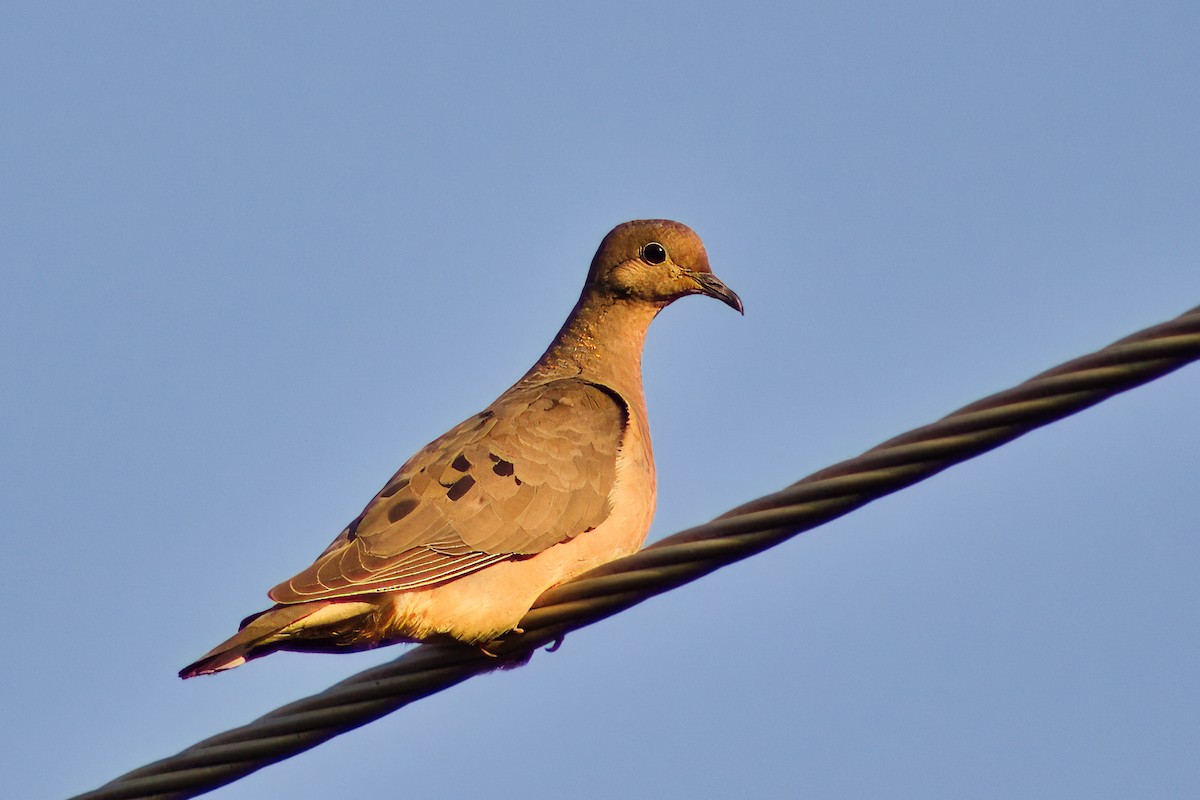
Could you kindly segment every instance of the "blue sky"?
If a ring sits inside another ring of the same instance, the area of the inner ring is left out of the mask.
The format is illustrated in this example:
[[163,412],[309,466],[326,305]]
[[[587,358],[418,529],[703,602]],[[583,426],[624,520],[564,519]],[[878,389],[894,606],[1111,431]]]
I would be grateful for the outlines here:
[[[265,604],[265,589],[307,565],[413,450],[492,400],[538,356],[573,303],[597,242],[614,223],[645,216],[679,218],[702,234],[715,269],[745,299],[746,318],[701,298],[673,305],[652,327],[644,367],[661,487],[653,539],[698,522],[1056,364],[1200,304],[1200,8],[1194,3],[525,4],[470,4],[8,3],[0,12],[0,249],[0,514],[7,528],[1,755],[7,797],[59,797],[84,790],[401,653],[399,648],[351,656],[277,655],[215,678],[181,682],[174,674]],[[773,550],[584,631],[522,670],[474,680],[222,790],[219,798],[363,796],[960,798],[1189,796],[1200,787],[1199,589],[1200,367],[1193,367],[1032,435]]]

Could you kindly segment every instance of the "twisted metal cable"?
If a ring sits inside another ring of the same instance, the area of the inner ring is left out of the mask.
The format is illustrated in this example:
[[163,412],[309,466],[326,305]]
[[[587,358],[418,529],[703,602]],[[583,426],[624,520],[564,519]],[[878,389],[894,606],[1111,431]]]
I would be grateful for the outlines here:
[[681,532],[545,592],[521,622],[522,634],[511,634],[487,646],[496,659],[469,647],[422,645],[391,662],[360,673],[320,693],[284,706],[246,725],[199,742],[176,755],[137,769],[73,800],[179,800],[202,794],[383,716],[408,704],[484,672],[522,665],[536,649],[566,634],[758,552],[1007,442],[1200,359],[1200,310],[1199,306],[1177,318],[1131,335],[1101,350],[1051,369],[1017,386],[971,404],[938,421],[890,440],[858,456],[822,470],[776,493],[748,502],[708,523]]

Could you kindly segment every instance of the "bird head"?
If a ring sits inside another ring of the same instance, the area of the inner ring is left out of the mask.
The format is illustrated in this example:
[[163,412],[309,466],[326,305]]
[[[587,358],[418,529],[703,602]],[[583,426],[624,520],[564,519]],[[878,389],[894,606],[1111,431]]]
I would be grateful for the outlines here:
[[704,246],[698,235],[687,226],[670,220],[634,220],[617,226],[603,239],[591,264],[589,284],[616,297],[629,298],[661,306],[688,295],[703,294],[717,299],[744,314],[741,298],[712,273]]

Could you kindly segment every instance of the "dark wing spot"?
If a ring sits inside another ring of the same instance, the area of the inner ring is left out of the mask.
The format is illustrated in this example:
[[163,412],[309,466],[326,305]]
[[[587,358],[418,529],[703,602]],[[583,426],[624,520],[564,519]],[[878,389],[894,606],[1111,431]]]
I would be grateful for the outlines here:
[[402,519],[412,512],[419,504],[417,500],[413,499],[404,499],[393,504],[388,510],[388,518],[390,522],[395,523]]
[[390,483],[380,492],[380,496],[385,498],[394,496],[396,494],[409,484],[409,480],[406,476]]
[[514,479],[515,483],[517,486],[521,486],[523,483],[519,478],[514,475]]
[[499,476],[508,476],[513,474],[514,470],[514,465],[510,462],[506,460],[500,459],[493,465],[493,472]]
[[451,465],[455,469],[461,472],[466,472],[471,468],[471,464],[464,454],[460,453],[454,460]]
[[357,530],[366,512],[364,511],[347,526],[347,541],[350,542],[354,541],[357,537]]
[[469,475],[465,475],[453,484],[449,489],[447,493],[448,500],[456,501],[465,495],[475,483],[474,478]]

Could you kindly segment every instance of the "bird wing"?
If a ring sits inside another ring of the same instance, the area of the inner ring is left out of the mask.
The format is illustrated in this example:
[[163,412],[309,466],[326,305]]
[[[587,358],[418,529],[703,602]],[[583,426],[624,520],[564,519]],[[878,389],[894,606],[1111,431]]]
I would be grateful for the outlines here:
[[610,513],[610,496],[615,480],[617,455],[628,420],[628,407],[616,392],[578,377],[509,390],[492,405],[426,446],[407,462],[310,567],[268,592],[272,600],[284,604],[367,593],[425,587],[455,578],[510,558],[534,554],[596,528]]

